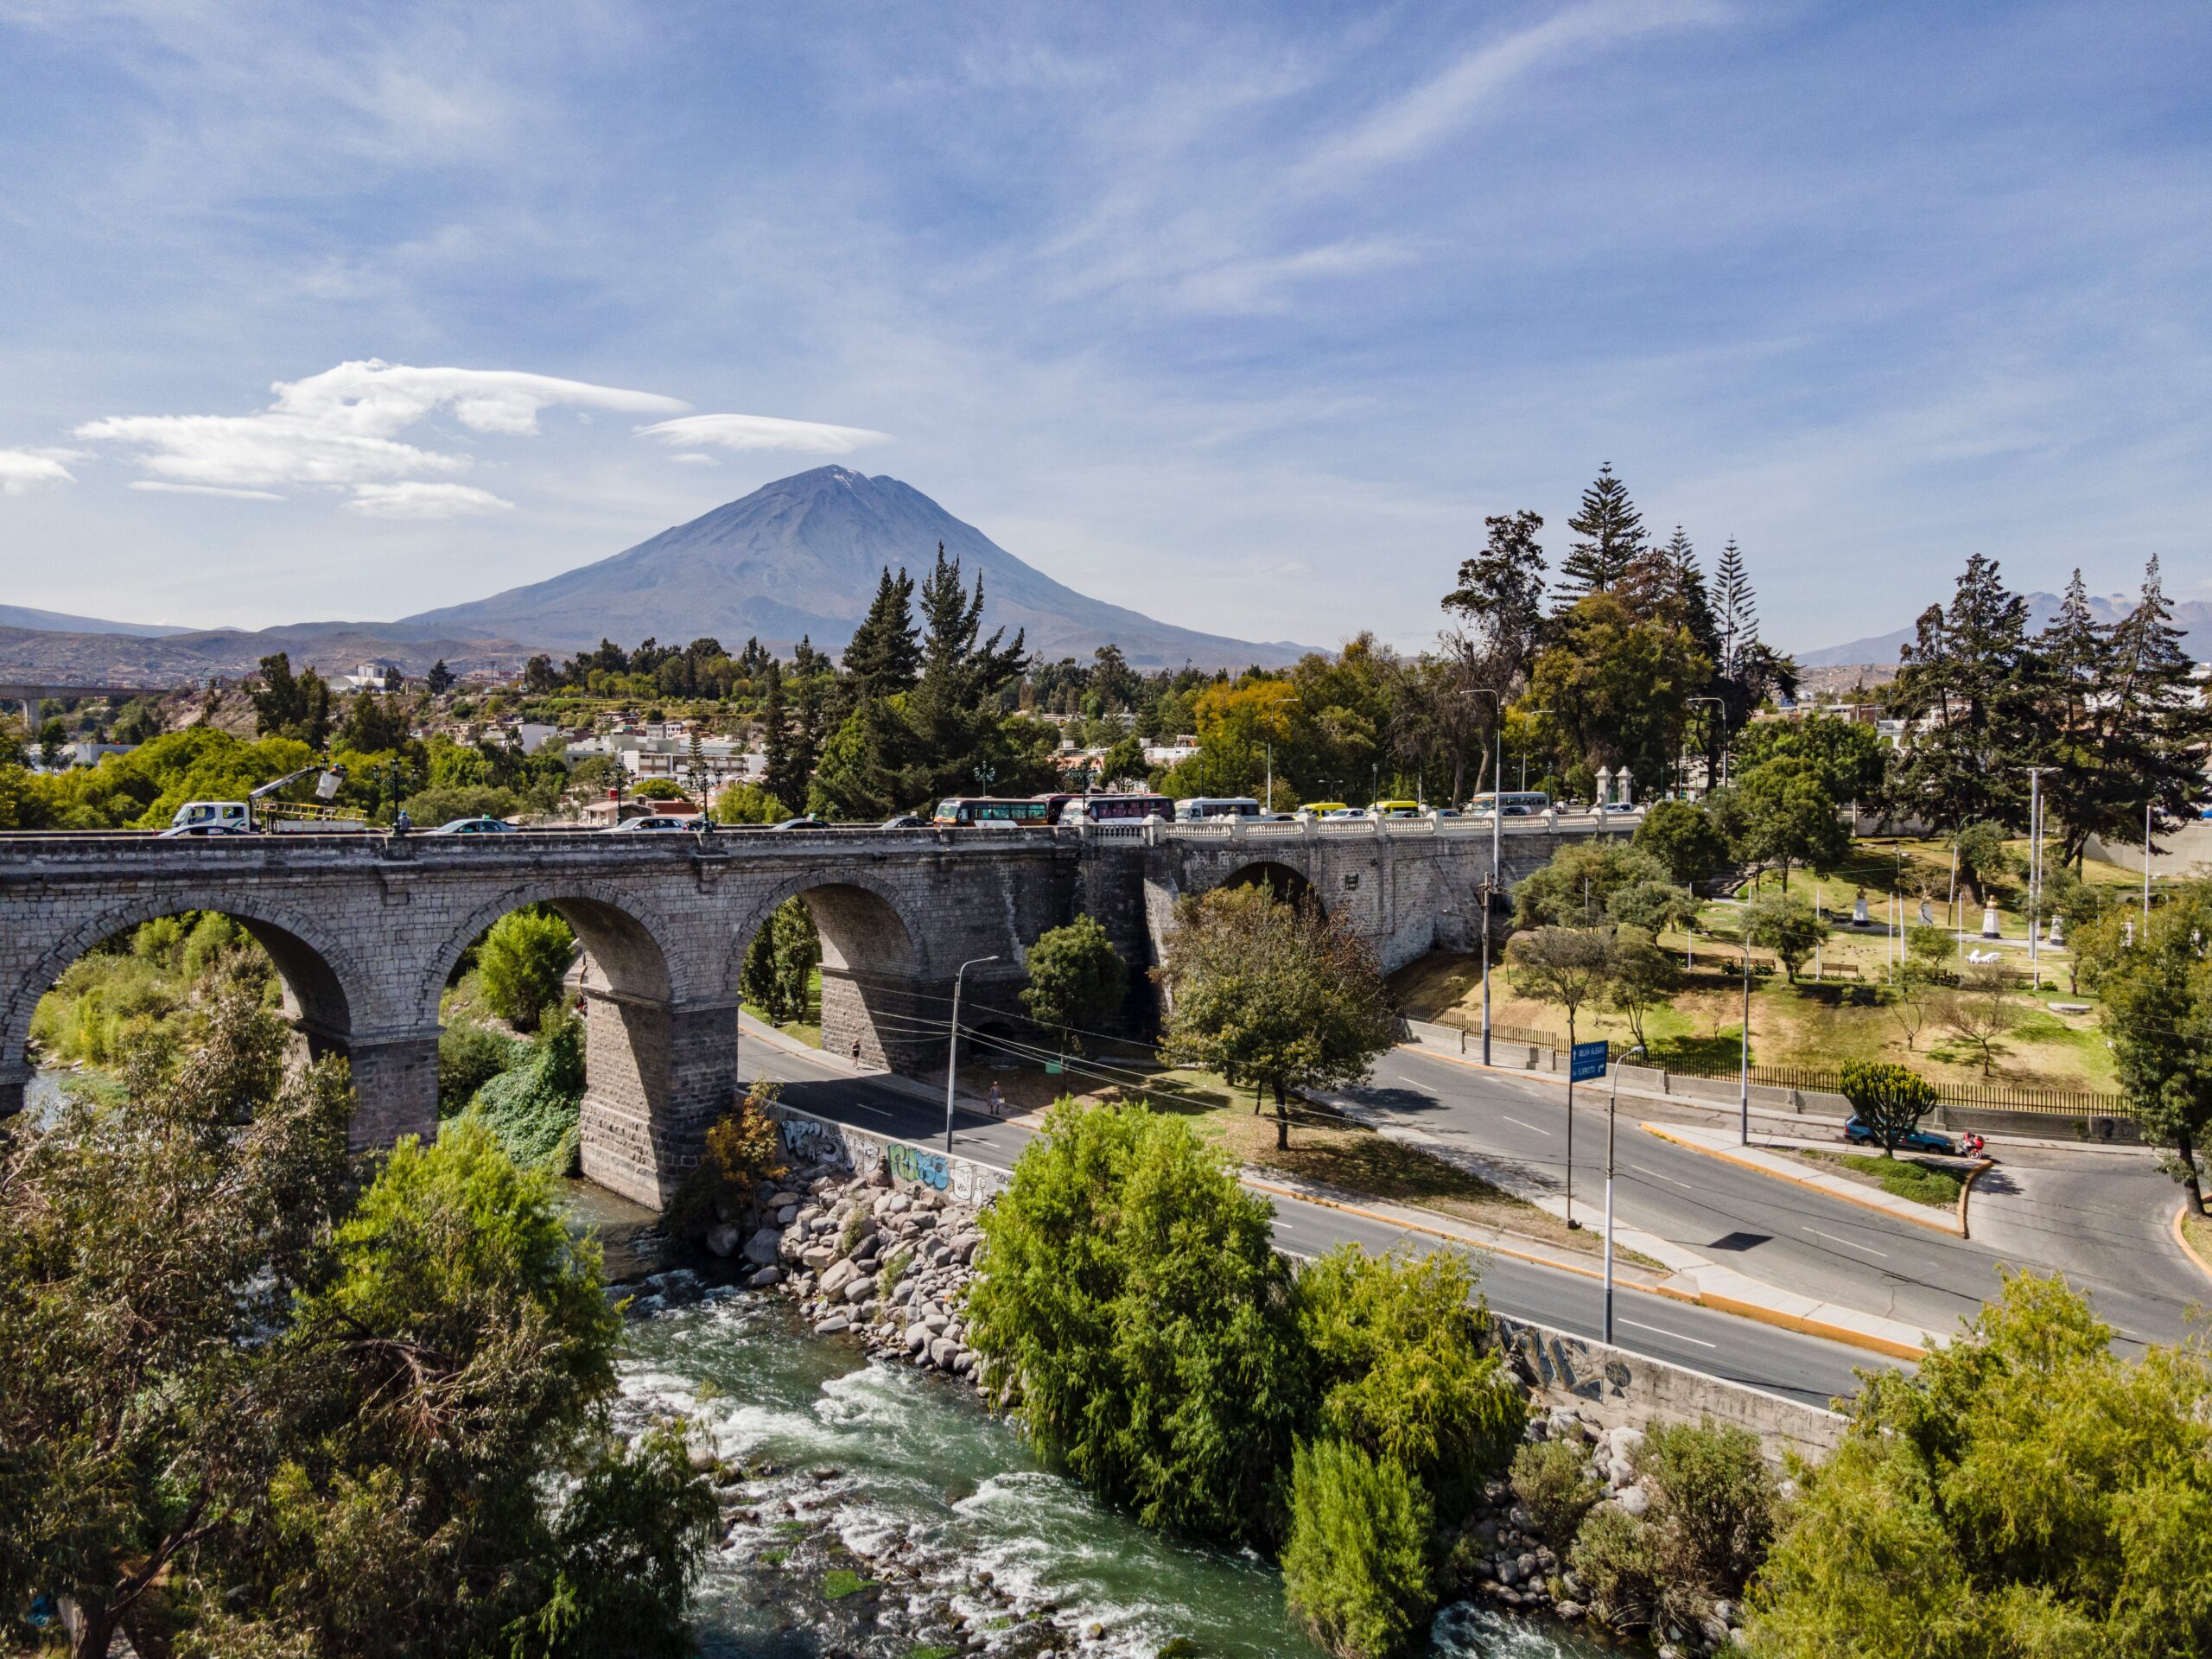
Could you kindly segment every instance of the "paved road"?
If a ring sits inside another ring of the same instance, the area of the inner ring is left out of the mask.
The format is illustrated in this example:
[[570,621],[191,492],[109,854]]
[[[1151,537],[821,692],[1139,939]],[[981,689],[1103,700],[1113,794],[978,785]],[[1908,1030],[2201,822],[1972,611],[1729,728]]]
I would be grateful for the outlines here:
[[[1859,1351],[1685,1304],[1624,1289],[1616,1303],[1616,1339],[1618,1346],[1818,1405],[1856,1390],[1855,1370],[1887,1363]],[[792,1052],[766,1041],[747,1040],[741,1045],[745,1075],[785,1079],[784,1100],[794,1108],[898,1138],[942,1145],[944,1109],[867,1077],[856,1077],[840,1062]],[[1484,1263],[1484,1292],[1497,1309],[1592,1338],[1601,1333],[1603,1293],[1594,1279],[1494,1255]],[[1313,1255],[1349,1238],[1377,1253],[1400,1243],[1420,1251],[1452,1247],[1429,1235],[1409,1232],[1320,1205],[1276,1198],[1277,1239],[1287,1253]],[[1021,1126],[963,1111],[955,1116],[954,1151],[978,1161],[1008,1168],[1033,1135]],[[748,1019],[747,1038],[758,1035]]]
[[[2005,1265],[2064,1271],[2130,1344],[2179,1338],[2188,1308],[2209,1288],[2164,1231],[2177,1193],[2148,1156],[2009,1149],[1974,1198],[1974,1237],[1968,1242],[1700,1154],[1644,1133],[1636,1125],[1654,1110],[1650,1103],[1623,1101],[1618,1132],[1615,1204],[1622,1219],[1765,1282],[1938,1332],[1950,1332],[1995,1292]],[[1484,1071],[1404,1046],[1378,1063],[1372,1085],[1356,1096],[1379,1115],[1416,1126],[1442,1141],[1509,1165],[1516,1176],[1556,1193],[1566,1185],[1567,1116],[1561,1086]],[[1577,1213],[1601,1214],[1606,1116],[1601,1084],[1576,1090],[1573,1161]]]

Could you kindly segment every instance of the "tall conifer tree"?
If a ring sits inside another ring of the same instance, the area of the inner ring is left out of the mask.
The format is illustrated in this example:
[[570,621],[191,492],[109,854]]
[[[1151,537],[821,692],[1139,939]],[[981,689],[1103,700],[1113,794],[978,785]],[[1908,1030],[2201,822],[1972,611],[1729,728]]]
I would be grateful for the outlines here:
[[1948,607],[1931,607],[1919,619],[1915,642],[1904,649],[1892,704],[1914,727],[1891,779],[1899,810],[1949,834],[1979,820],[2024,828],[2028,789],[2019,766],[2035,761],[2045,749],[2039,665],[2028,644],[2026,601],[2004,587],[1998,562],[1977,553],[1969,558]]
[[887,697],[912,689],[919,671],[920,655],[912,606],[914,582],[903,567],[895,579],[886,566],[870,609],[842,655],[844,667],[853,679],[855,693],[860,697]]
[[1568,521],[1568,528],[1582,538],[1573,544],[1560,568],[1568,598],[1607,590],[1618,583],[1645,547],[1646,537],[1640,518],[1622,482],[1611,474],[1610,463],[1605,463],[1597,480],[1583,493],[1579,512]]

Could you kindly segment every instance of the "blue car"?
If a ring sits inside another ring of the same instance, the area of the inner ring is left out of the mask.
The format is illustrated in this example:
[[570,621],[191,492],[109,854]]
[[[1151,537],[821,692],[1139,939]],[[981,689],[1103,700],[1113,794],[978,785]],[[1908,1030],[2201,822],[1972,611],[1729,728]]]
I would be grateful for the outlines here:
[[[1900,1150],[1953,1155],[1957,1149],[1951,1139],[1939,1133],[1916,1128],[1901,1138],[1897,1145]],[[1872,1128],[1854,1116],[1847,1121],[1844,1129],[1847,1140],[1856,1142],[1879,1145],[1879,1138]]]

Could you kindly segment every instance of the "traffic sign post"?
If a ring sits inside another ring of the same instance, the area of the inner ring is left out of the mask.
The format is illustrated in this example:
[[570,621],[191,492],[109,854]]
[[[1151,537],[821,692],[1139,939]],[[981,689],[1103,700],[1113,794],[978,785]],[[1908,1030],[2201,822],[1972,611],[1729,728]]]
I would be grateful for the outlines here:
[[1566,1224],[1571,1231],[1578,1227],[1573,1214],[1573,1127],[1574,1084],[1580,1082],[1595,1080],[1605,1075],[1610,1044],[1603,1040],[1571,1045],[1567,1109]]

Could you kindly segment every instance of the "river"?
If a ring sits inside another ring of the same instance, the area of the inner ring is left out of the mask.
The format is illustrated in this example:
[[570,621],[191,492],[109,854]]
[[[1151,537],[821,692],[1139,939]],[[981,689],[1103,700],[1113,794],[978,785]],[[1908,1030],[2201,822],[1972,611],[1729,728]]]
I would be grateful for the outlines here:
[[[711,1561],[696,1609],[702,1651],[717,1657],[812,1655],[835,1649],[877,1659],[948,1659],[956,1647],[1017,1656],[1098,1655],[1103,1659],[1153,1659],[1163,1650],[1215,1659],[1323,1658],[1284,1611],[1279,1574],[1259,1557],[1178,1542],[1136,1526],[1043,1466],[1019,1434],[957,1382],[866,1357],[849,1342],[812,1335],[785,1301],[768,1294],[715,1289],[701,1302],[632,1322],[622,1369],[623,1415],[633,1427],[660,1410],[682,1410],[712,1434],[721,1455],[759,1471],[734,1494],[742,1517]],[[1461,1606],[1439,1616],[1427,1653],[1520,1659],[1588,1659],[1610,1650],[1562,1629]]]

